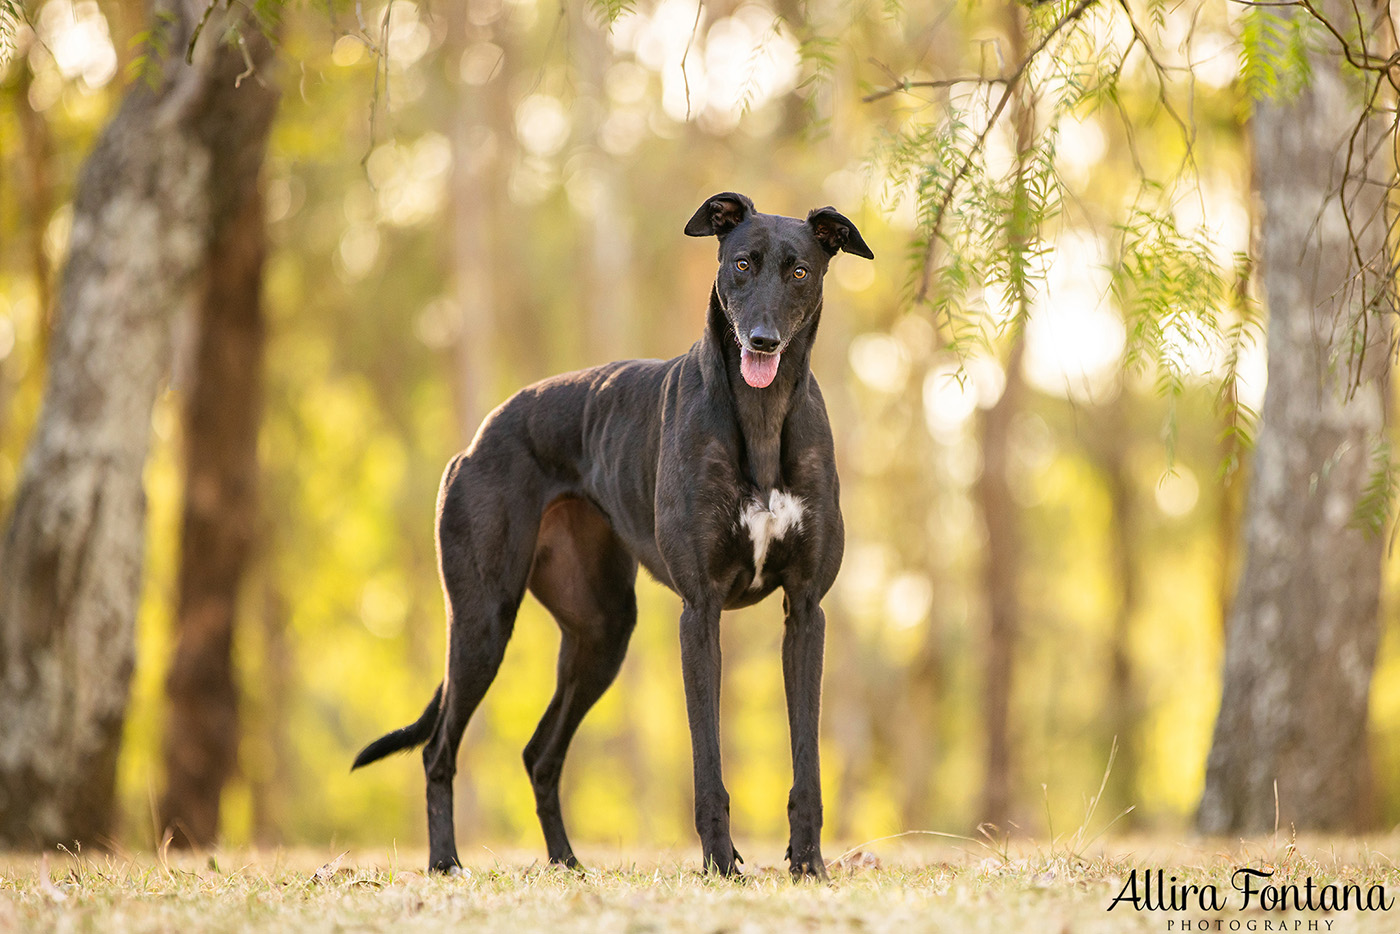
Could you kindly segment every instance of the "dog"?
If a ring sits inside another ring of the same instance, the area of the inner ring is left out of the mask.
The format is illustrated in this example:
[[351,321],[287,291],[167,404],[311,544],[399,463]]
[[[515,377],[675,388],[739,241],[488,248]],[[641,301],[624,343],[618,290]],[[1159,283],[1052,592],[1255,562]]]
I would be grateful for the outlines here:
[[622,361],[545,380],[520,391],[487,416],[471,444],[446,468],[437,500],[437,554],[448,619],[446,676],[418,720],[367,745],[351,769],[423,743],[431,871],[461,872],[454,837],[452,784],[462,732],[497,673],[526,588],[551,612],[562,632],[556,692],[523,753],[551,863],[578,866],[563,825],[558,788],[566,750],[581,721],[619,672],[637,616],[635,582],[639,565],[683,598],[680,635],[684,688],[694,761],[695,821],[706,870],[732,876],[741,860],[731,841],[728,794],[722,781],[719,736],[721,610],[750,606],[782,587],[786,619],[782,655],[794,779],[788,802],[790,838],[786,857],[792,877],[827,878],[819,842],[823,819],[818,744],[825,619],[820,605],[840,567],[845,542],[833,441],[823,397],[808,365],[823,306],[823,277],[837,252],[875,258],[854,224],[831,207],[815,209],[804,219],[758,213],[746,195],[725,191],[706,200],[683,228],[690,237],[717,237],[719,268],[710,294],[706,330],[688,352],[674,359]]

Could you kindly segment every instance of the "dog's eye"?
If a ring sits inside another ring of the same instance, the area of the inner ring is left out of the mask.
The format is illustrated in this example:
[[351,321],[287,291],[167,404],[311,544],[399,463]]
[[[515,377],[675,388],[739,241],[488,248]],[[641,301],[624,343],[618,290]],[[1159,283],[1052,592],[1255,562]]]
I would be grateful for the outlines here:
[[748,261],[743,259],[735,261],[735,268],[740,271],[747,271],[750,265]]
[[806,269],[802,267],[797,267],[793,272],[793,277],[798,280],[805,279],[808,274]]

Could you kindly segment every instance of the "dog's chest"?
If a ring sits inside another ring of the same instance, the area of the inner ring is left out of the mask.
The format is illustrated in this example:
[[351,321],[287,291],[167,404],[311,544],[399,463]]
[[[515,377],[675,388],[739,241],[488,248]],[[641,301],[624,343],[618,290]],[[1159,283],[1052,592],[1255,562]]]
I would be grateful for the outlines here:
[[766,502],[756,497],[750,499],[741,505],[739,520],[739,529],[746,533],[752,544],[754,573],[750,589],[757,589],[762,586],[765,563],[772,545],[777,542],[790,541],[801,532],[804,513],[804,503],[800,498],[784,491],[772,490]]

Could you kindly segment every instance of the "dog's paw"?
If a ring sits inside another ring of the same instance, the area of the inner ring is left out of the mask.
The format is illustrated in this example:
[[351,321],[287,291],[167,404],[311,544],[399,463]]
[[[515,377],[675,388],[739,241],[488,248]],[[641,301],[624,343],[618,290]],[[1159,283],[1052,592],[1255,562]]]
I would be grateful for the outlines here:
[[824,862],[819,852],[810,852],[799,858],[793,858],[790,846],[785,856],[790,862],[789,872],[793,881],[815,881],[825,883],[830,881]]
[[438,859],[431,862],[428,869],[430,875],[439,875],[450,878],[466,878],[470,876],[469,872],[462,867],[455,856],[449,859]]
[[565,855],[558,857],[551,856],[549,860],[550,867],[556,869],[566,869],[581,874],[585,873],[585,869],[571,851]]
[[731,853],[728,858],[723,858],[717,855],[710,855],[705,858],[704,867],[706,873],[733,879],[741,878],[742,874],[738,868],[738,863],[743,861],[737,852],[731,846]]

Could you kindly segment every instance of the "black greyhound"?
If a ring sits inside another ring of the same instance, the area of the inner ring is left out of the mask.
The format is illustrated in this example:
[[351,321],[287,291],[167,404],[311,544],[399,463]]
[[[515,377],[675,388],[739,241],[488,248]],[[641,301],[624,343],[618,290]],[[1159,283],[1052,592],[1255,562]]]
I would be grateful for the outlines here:
[[557,786],[567,748],[584,715],[616,677],[636,620],[635,582],[638,563],[684,599],[680,627],[683,675],[694,761],[695,819],[707,868],[727,875],[737,871],[718,739],[721,611],[754,604],[782,586],[786,619],[782,655],[795,780],[789,797],[790,840],[787,855],[793,877],[826,877],[820,846],[822,819],[818,733],[825,619],[820,603],[836,576],[845,546],[833,445],[825,404],[808,363],[823,304],[822,283],[830,259],[840,250],[874,259],[854,224],[830,207],[813,210],[805,220],[758,213],[745,195],[725,192],[708,199],[685,225],[686,235],[719,237],[719,264],[704,336],[685,354],[668,361],[623,361],[549,379],[518,392],[487,417],[470,446],[446,468],[437,503],[438,556],[448,615],[447,675],[417,722],[374,741],[356,757],[355,768],[424,742],[431,869],[451,873],[459,866],[454,837],[452,781],[462,732],[496,674],[527,586],[554,617],[563,632],[556,691],[524,753],[551,862],[577,865],[563,825]]

